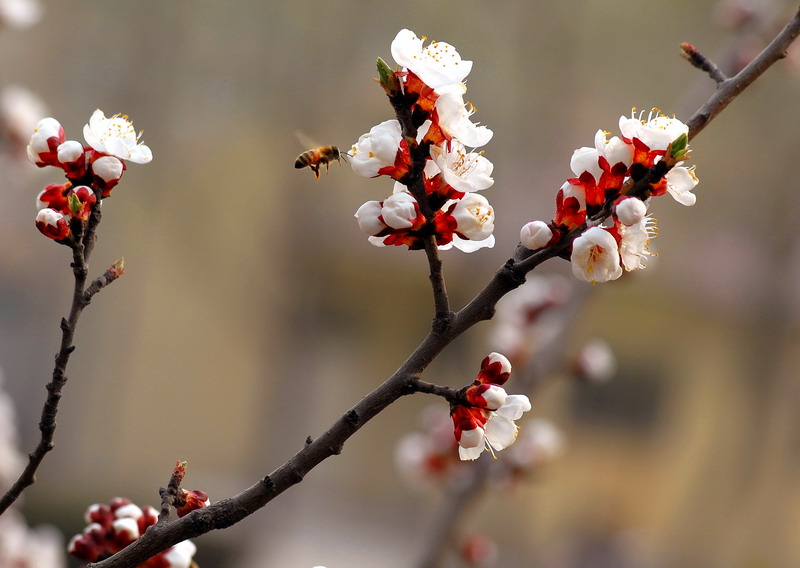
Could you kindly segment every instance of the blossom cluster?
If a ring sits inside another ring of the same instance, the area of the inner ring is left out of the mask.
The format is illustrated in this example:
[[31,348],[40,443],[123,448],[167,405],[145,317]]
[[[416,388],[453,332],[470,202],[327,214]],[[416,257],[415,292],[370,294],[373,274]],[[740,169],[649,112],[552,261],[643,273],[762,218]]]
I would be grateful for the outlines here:
[[369,241],[376,246],[406,246],[410,249],[424,248],[423,238],[433,235],[440,250],[455,247],[467,252],[493,246],[494,211],[487,199],[477,192],[492,186],[493,164],[475,149],[488,143],[494,133],[486,127],[472,122],[470,118],[476,109],[463,101],[466,87],[463,81],[471,70],[472,62],[464,60],[452,46],[443,42],[434,42],[427,45],[409,29],[399,31],[391,45],[391,53],[402,71],[392,71],[379,59],[380,81],[397,113],[409,117],[413,132],[395,119],[382,122],[360,137],[348,153],[353,171],[365,177],[387,176],[396,180],[392,195],[381,201],[367,201],[355,213],[360,229],[369,235]]
[[483,359],[480,370],[474,383],[466,389],[464,395],[465,403],[452,405],[451,415],[454,425],[455,438],[459,445],[459,457],[463,460],[475,460],[485,449],[493,454],[512,445],[517,438],[518,428],[514,421],[531,409],[530,401],[526,395],[508,395],[502,385],[509,379],[512,365],[504,355],[493,352]]
[[[600,130],[596,133],[593,147],[583,147],[575,150],[570,163],[574,175],[563,184],[556,197],[556,215],[551,222],[531,221],[522,228],[520,238],[526,248],[536,250],[557,244],[569,233],[589,225],[572,243],[571,262],[574,276],[590,283],[609,281],[620,277],[623,271],[643,268],[645,259],[653,254],[648,249],[649,239],[656,235],[653,219],[646,215],[650,198],[668,193],[681,204],[688,206],[695,204],[696,198],[692,191],[698,182],[693,169],[682,165],[688,151],[688,126],[677,119],[665,116],[653,109],[645,121],[642,113],[619,119],[621,138]],[[652,169],[661,162],[669,170],[641,196],[626,195],[628,191]],[[594,224],[610,205],[611,218],[607,225]]]
[[38,213],[36,217],[36,227],[46,236],[57,241],[66,239],[85,225],[99,200],[108,197],[126,169],[126,161],[145,164],[153,159],[149,148],[139,141],[141,134],[137,135],[130,121],[124,116],[117,115],[107,118],[101,110],[95,110],[83,132],[86,145],[74,140],[67,140],[62,126],[56,119],[48,117],[39,121],[27,147],[28,158],[39,167],[52,166],[63,170],[67,179],[66,183],[46,185],[37,198]]
[[[142,535],[148,527],[156,523],[158,519],[158,512],[152,507],[148,506],[141,508],[124,498],[113,498],[109,504],[93,504],[86,510],[85,520],[88,524],[82,533],[73,537],[68,544],[68,554],[85,561],[94,562],[107,558],[125,548]],[[190,568],[196,549],[195,545],[187,539],[161,552],[139,565],[140,568]]]

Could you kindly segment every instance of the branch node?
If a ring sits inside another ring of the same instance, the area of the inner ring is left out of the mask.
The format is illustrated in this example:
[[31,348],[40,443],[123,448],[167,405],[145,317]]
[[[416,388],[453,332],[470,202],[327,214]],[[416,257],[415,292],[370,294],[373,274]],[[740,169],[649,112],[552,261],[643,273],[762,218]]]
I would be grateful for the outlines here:
[[261,483],[267,491],[271,493],[275,491],[275,484],[274,482],[269,475],[266,475],[261,481]]
[[306,446],[311,445],[313,442],[313,438],[309,435],[306,440],[305,443]]
[[349,411],[344,415],[345,422],[346,421],[354,426],[360,425],[360,418],[358,412],[353,409]]
[[446,312],[437,314],[432,322],[432,331],[438,335],[444,335],[449,329],[454,319],[455,315],[451,310]]

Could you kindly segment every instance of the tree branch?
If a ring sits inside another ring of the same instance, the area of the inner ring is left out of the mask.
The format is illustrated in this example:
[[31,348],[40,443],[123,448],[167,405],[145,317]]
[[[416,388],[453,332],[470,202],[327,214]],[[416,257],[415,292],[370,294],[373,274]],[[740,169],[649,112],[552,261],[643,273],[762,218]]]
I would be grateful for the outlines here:
[[96,239],[95,229],[100,220],[99,210],[97,214],[92,213],[86,232],[78,219],[74,225],[74,238],[68,244],[72,250],[73,258],[71,265],[74,278],[73,296],[72,303],[68,317],[61,320],[62,340],[57,354],[51,382],[46,387],[48,394],[42,412],[39,427],[41,434],[40,440],[36,447],[29,455],[29,460],[25,468],[13,485],[0,500],[0,515],[18,499],[24,490],[36,481],[36,472],[44,459],[45,455],[55,447],[54,440],[56,425],[56,417],[63,388],[68,379],[66,371],[70,356],[75,349],[72,343],[80,314],[96,293],[119,277],[124,271],[121,259],[95,280],[86,288],[88,270],[87,257]]
[[718,89],[708,100],[688,121],[690,140],[698,134],[747,87],[777,61],[785,57],[788,48],[800,33],[800,9],[792,19],[775,38],[760,54],[735,76],[727,79],[718,85]]
[[[451,323],[444,331],[430,332],[398,370],[382,384],[367,395],[317,439],[306,445],[284,464],[257,483],[234,496],[193,512],[173,522],[154,526],[143,536],[115,555],[101,562],[90,564],[86,568],[132,568],[161,551],[183,540],[196,537],[212,530],[226,528],[242,520],[303,479],[306,474],[326,459],[341,452],[346,441],[366,423],[388,406],[409,392],[408,386],[449,343],[478,322],[492,317],[496,303],[501,297],[523,283],[526,273],[548,259],[565,251],[570,243],[562,243],[557,246],[532,253],[519,246],[514,257],[501,267],[484,289],[468,304],[452,316]],[[740,73],[724,82],[719,90],[689,119],[690,137],[695,136],[737,96],[781,56],[800,31],[800,11],[790,23],[758,57]]]

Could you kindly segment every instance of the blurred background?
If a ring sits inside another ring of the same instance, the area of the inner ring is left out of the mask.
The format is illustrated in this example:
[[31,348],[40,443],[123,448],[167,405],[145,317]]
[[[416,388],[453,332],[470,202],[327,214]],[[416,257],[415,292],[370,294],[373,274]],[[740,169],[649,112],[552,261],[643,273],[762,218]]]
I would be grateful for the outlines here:
[[[391,182],[359,178],[344,164],[319,180],[292,165],[303,148],[294,132],[346,148],[374,125],[393,116],[381,89],[372,81],[378,55],[391,62],[390,42],[401,27],[453,45],[474,64],[467,97],[478,109],[475,119],[495,130],[485,155],[495,164],[493,187],[483,193],[496,209],[496,247],[467,255],[455,250],[443,254],[451,300],[456,308],[476,294],[514,250],[522,223],[550,218],[574,148],[591,144],[598,128],[616,133],[619,116],[654,106],[685,120],[713,93],[714,82],[678,57],[680,42],[689,41],[729,71],[759,51],[798,7],[790,2],[724,3],[696,1],[427,2],[127,1],[42,2],[42,17],[34,26],[0,28],[0,88],[19,85],[36,93],[72,139],[82,140],[82,128],[95,108],[129,115],[155,156],[151,165],[131,164],[104,211],[91,271],[95,276],[123,255],[127,274],[96,297],[81,319],[58,420],[55,450],[47,457],[21,508],[31,525],[49,522],[69,537],[82,530],[85,507],[121,495],[154,507],[177,459],[189,460],[186,489],[203,488],[214,501],[235,494],[274,469],[396,369],[425,335],[433,314],[425,258],[421,253],[371,247],[351,216],[363,202],[388,196]],[[649,268],[593,289],[567,340],[567,352],[600,335],[616,353],[618,374],[608,384],[579,384],[562,369],[534,395],[531,417],[549,418],[565,436],[564,454],[515,490],[493,492],[471,509],[460,530],[480,532],[498,541],[497,566],[562,568],[639,567],[769,567],[800,565],[800,344],[798,338],[800,243],[795,228],[800,209],[796,164],[800,149],[800,53],[796,51],[750,88],[694,140],[698,203],[689,209],[665,197],[652,206],[660,231]],[[433,399],[422,394],[391,406],[348,442],[342,455],[321,464],[303,482],[239,525],[196,540],[201,567],[412,567],[443,499],[439,491],[408,484],[394,464],[395,446]],[[6,140],[0,165],[5,203],[0,212],[0,364],[16,413],[22,452],[31,451],[72,285],[69,253],[34,230],[35,197],[45,184],[62,182],[55,168],[36,169]],[[458,388],[471,381],[489,348],[490,322],[460,337],[426,372],[424,379]],[[541,272],[569,275],[568,263],[551,260]],[[463,565],[451,554],[444,566]]]

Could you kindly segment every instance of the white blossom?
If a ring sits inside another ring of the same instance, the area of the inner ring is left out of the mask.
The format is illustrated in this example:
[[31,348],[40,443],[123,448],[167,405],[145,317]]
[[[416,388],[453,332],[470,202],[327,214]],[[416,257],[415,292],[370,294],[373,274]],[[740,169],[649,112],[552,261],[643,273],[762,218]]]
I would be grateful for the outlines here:
[[440,129],[449,137],[455,138],[464,145],[473,148],[483,146],[491,140],[493,133],[489,128],[471,122],[470,117],[475,111],[471,105],[467,109],[463,97],[465,88],[461,84],[445,87],[438,90],[439,96],[436,100],[435,106],[438,116]]
[[642,119],[643,112],[639,114],[638,119],[635,115],[630,118],[621,115],[619,122],[620,133],[628,140],[638,139],[651,150],[666,150],[668,146],[683,134],[688,134],[688,126],[676,118],[671,118],[658,113],[656,109],[652,109],[646,121]]
[[587,282],[604,282],[619,278],[622,273],[622,269],[618,247],[615,239],[609,232],[599,227],[591,227],[573,242],[573,251],[571,257],[571,262],[573,273],[576,277]]
[[653,256],[648,247],[650,239],[657,235],[655,223],[651,217],[644,217],[637,223],[630,226],[621,225],[619,229],[621,240],[619,246],[619,252],[623,266],[628,271],[645,268],[644,260],[648,257]]
[[18,28],[22,28],[29,27],[37,23],[41,19],[43,10],[38,0],[0,0],[0,24],[5,24],[11,27]]
[[0,92],[0,120],[12,136],[20,140],[26,140],[30,134],[36,127],[38,121],[49,112],[40,98],[29,90],[17,85],[10,85]]
[[412,30],[404,29],[397,34],[391,45],[392,56],[397,63],[417,75],[425,84],[433,89],[437,89],[455,83],[461,83],[471,70],[473,62],[463,60],[453,46],[444,42],[433,42],[423,47],[424,38],[417,37]]
[[143,164],[152,161],[152,153],[149,147],[140,142],[141,132],[137,135],[132,124],[125,115],[116,115],[107,118],[102,111],[98,109],[91,116],[88,124],[84,126],[84,137],[88,145],[99,152],[136,163]]
[[[531,409],[531,403],[526,395],[508,395],[503,405],[495,411],[491,411],[485,427],[462,431],[461,439],[459,443],[459,457],[463,460],[474,460],[486,449],[493,454],[512,445],[517,438],[519,428],[515,423],[523,414]],[[465,435],[469,436],[465,445]]]
[[491,176],[493,169],[493,164],[480,153],[467,151],[463,144],[457,140],[452,140],[450,151],[437,146],[431,147],[431,155],[436,165],[443,175],[446,183],[458,191],[463,193],[479,191],[489,187],[495,182]]
[[696,201],[696,195],[691,192],[699,182],[694,172],[694,168],[689,168],[681,166],[675,166],[666,175],[667,189],[670,195],[679,203],[686,206],[694,205]]
[[357,174],[366,177],[377,177],[383,168],[394,167],[396,158],[402,138],[400,123],[396,120],[388,120],[375,126],[367,133],[362,135],[352,147],[349,154],[351,167]]
[[491,236],[494,228],[494,210],[486,198],[477,193],[467,193],[461,199],[456,202],[456,206],[451,214],[457,221],[457,226],[456,231],[469,240],[481,241]]

